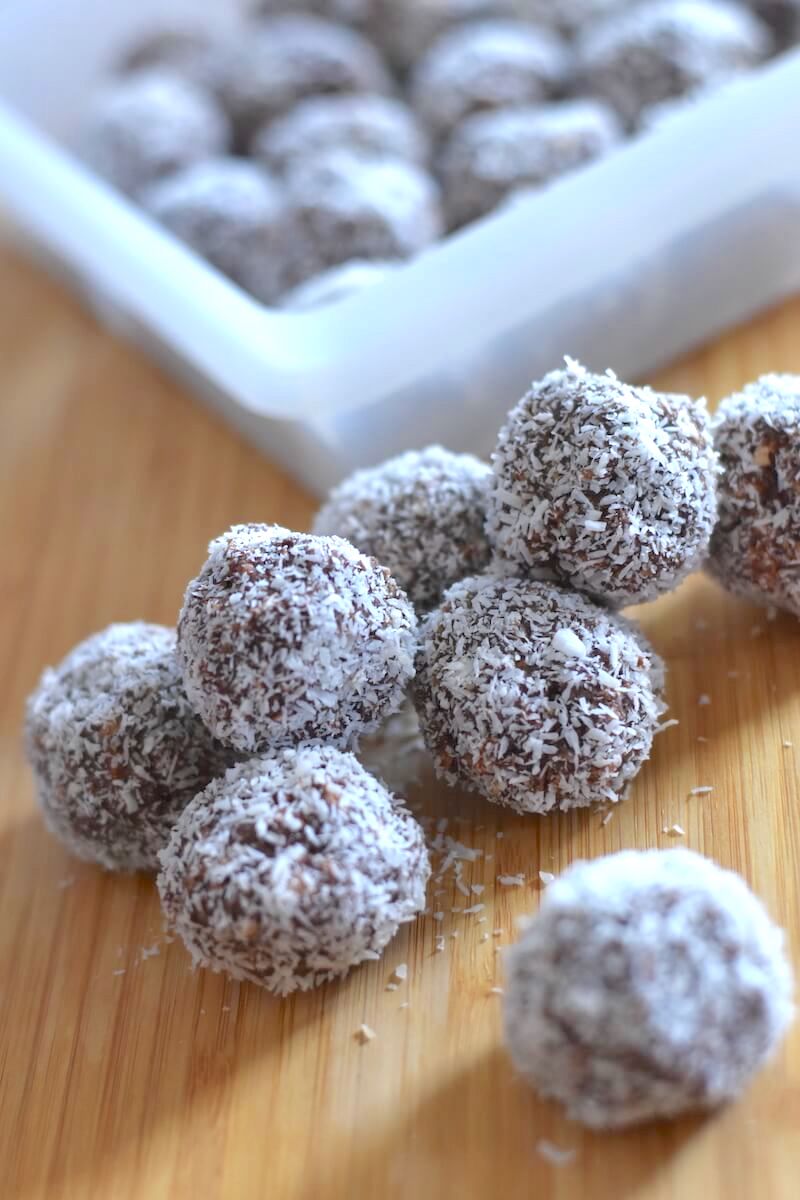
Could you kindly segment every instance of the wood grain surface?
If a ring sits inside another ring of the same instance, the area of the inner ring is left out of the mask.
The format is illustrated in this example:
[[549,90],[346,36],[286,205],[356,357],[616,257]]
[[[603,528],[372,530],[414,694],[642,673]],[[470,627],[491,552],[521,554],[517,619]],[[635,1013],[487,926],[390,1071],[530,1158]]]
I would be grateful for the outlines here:
[[[741,1102],[715,1115],[609,1136],[587,1135],[517,1082],[501,1047],[500,998],[489,990],[502,982],[502,946],[513,937],[515,917],[537,907],[539,870],[558,872],[574,859],[632,847],[675,845],[661,830],[678,822],[686,831],[685,844],[743,873],[790,932],[792,958],[800,965],[800,791],[800,626],[729,599],[702,577],[642,613],[645,628],[670,667],[669,700],[680,725],[663,733],[629,800],[604,827],[597,813],[525,820],[428,784],[414,798],[425,811],[451,817],[450,831],[485,852],[464,877],[485,884],[486,920],[448,912],[464,900],[448,881],[442,925],[424,918],[401,934],[381,962],[359,969],[342,984],[280,1003],[256,988],[192,970],[181,944],[166,942],[152,881],[114,877],[70,859],[41,827],[19,741],[23,703],[44,665],[58,660],[77,640],[115,620],[174,621],[185,582],[199,568],[208,539],[234,521],[273,520],[302,529],[313,511],[309,498],[137,354],[106,335],[73,299],[7,250],[0,262],[0,1197],[91,1200],[476,1200],[482,1198],[771,1200],[800,1194],[800,1030]],[[660,383],[717,398],[766,370],[800,370],[799,301],[763,317],[659,376]],[[569,1165],[554,1166],[536,1149],[540,1138],[576,1153]],[[396,991],[384,990],[394,964],[408,962],[410,978]],[[520,872],[530,881],[522,888],[500,887],[495,877]],[[353,1036],[363,1021],[378,1035],[365,1046]],[[705,784],[714,792],[690,798],[691,789]],[[440,931],[447,949],[433,952]]]

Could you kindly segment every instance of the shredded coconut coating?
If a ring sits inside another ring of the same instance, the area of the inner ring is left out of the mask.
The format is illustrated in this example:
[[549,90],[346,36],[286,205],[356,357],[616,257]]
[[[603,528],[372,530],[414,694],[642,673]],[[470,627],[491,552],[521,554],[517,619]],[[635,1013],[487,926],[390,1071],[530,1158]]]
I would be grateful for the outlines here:
[[284,290],[288,264],[286,246],[292,232],[286,199],[282,188],[265,170],[240,158],[226,157],[205,160],[153,185],[141,196],[144,207],[176,236],[262,303],[273,303]]
[[540,380],[509,414],[493,458],[494,481],[488,495],[487,533],[496,551],[523,570],[550,573],[550,577],[617,607],[643,603],[675,588],[688,574],[703,564],[717,515],[716,482],[719,467],[706,408],[686,396],[663,394],[625,384],[610,373],[595,376],[570,359],[566,366]]
[[636,126],[646,107],[722,82],[759,64],[774,48],[768,28],[742,6],[722,0],[652,0],[590,28],[579,44],[578,82],[583,89],[608,101],[631,129]]
[[404,796],[412,785],[419,783],[424,772],[430,765],[430,757],[420,728],[419,719],[412,700],[408,699],[400,710],[389,718],[374,735],[362,741],[358,753],[359,760],[370,773],[384,782],[387,788],[397,795]]
[[210,544],[208,561],[188,587],[178,625],[178,654],[189,699],[212,732],[224,743],[249,753],[318,741],[348,748],[401,706],[414,669],[416,619],[412,605],[386,570],[341,539],[294,533],[278,526],[254,524],[234,527]]
[[82,642],[55,668],[46,668],[26,707],[26,749],[36,780],[38,798],[47,826],[77,857],[120,871],[156,870],[158,855],[180,813],[192,797],[235,761],[234,756],[214,741],[192,709],[186,697],[177,663],[175,630],[143,623],[116,624]]
[[452,584],[487,567],[492,553],[484,530],[486,511],[486,492],[491,476],[489,465],[468,454],[456,454],[434,445],[424,450],[406,452],[374,468],[357,471],[336,488],[313,520],[314,533],[339,535],[385,565],[421,613],[435,606]]
[[331,305],[381,282],[395,271],[400,264],[394,262],[377,260],[367,261],[354,259],[316,275],[284,294],[281,299],[281,308],[297,311],[306,311]]
[[565,1104],[569,1117],[597,1129],[619,1128],[692,1110],[712,1108],[739,1095],[756,1071],[773,1055],[792,1018],[792,975],[785,956],[783,934],[740,877],[687,850],[627,851],[589,863],[577,863],[546,887],[538,915],[533,917],[506,959],[505,1034],[516,1068],[543,1095]]
[[294,272],[296,284],[351,259],[388,260],[410,258],[437,240],[443,231],[438,188],[432,177],[414,164],[397,159],[367,158],[340,149],[298,163],[288,177],[289,202],[296,231]]
[[391,92],[392,84],[387,68],[376,48],[356,31],[311,15],[302,13],[280,15],[263,20],[232,41],[227,50],[220,89],[221,99],[234,124],[240,143],[247,146],[255,132],[267,122],[285,113],[300,101],[314,95],[359,92]]
[[417,62],[438,37],[450,29],[467,21],[514,16],[518,0],[400,0],[371,0],[373,12],[369,27],[372,35],[398,70],[405,72]]
[[353,756],[330,748],[303,748],[247,762],[212,784],[185,809],[162,856],[158,886],[166,919],[184,941],[196,963],[259,984],[280,995],[314,987],[340,976],[363,961],[377,958],[403,923],[411,921],[424,906],[430,864],[421,827],[388,791],[362,768]]
[[210,95],[176,73],[154,69],[131,74],[96,95],[85,117],[82,140],[85,157],[95,170],[124,193],[135,197],[150,184],[193,163],[226,152],[230,139],[230,129],[224,114]]
[[723,475],[720,487],[720,516],[711,544],[708,568],[729,591],[758,603],[774,605],[800,616],[800,375],[767,375],[721,403],[714,420],[715,441],[721,460]]
[[607,153],[619,143],[623,132],[612,110],[599,102],[584,99],[479,113],[463,121],[444,145],[439,165],[449,226],[455,228],[488,214],[519,191],[539,188],[559,176]]
[[639,631],[624,620],[588,600],[544,583],[489,574],[455,584],[421,626],[414,693],[421,727],[438,775],[452,785],[467,785],[490,800],[523,813],[543,813],[619,801],[649,754],[664,706],[659,694],[664,668]]
[[300,103],[285,116],[265,126],[255,137],[251,149],[253,156],[278,174],[286,174],[298,161],[315,159],[317,155],[332,149],[345,149],[361,155],[397,158],[424,165],[431,153],[427,138],[411,109],[397,99],[380,95],[360,94],[328,97],[315,97]]
[[567,57],[564,45],[548,31],[513,20],[490,20],[457,26],[436,41],[413,70],[410,81],[411,100],[423,121],[437,138],[444,138],[465,118],[478,112],[538,103],[552,96],[564,84],[567,71]]

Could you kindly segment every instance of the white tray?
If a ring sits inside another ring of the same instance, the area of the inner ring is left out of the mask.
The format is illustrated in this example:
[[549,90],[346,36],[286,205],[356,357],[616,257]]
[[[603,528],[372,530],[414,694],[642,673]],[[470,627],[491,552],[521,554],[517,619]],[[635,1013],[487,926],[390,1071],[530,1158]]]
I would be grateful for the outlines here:
[[133,34],[173,15],[190,13],[199,24],[233,19],[236,5],[207,0],[6,0],[0,11],[0,205],[36,251],[71,277],[110,325],[157,355],[259,445],[318,494],[358,465],[370,464],[406,447],[440,441],[457,449],[489,452],[502,417],[532,378],[553,367],[565,353],[633,379],[763,306],[800,288],[800,54],[787,55],[607,158],[568,176],[533,198],[446,240],[388,280],[325,311],[291,314],[267,310],[250,300],[83,168],[69,149],[87,99]]

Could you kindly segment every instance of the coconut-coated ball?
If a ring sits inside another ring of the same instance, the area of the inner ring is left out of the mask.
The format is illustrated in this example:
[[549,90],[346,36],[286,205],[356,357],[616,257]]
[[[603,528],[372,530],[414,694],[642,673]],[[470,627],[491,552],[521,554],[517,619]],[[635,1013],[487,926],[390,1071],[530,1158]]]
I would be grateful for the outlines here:
[[197,578],[188,585],[178,625],[178,653],[188,697],[211,731],[224,743],[249,753],[321,740],[347,749],[400,707],[413,672],[416,620],[412,604],[386,570],[343,540],[291,532],[277,525],[237,525],[211,543],[207,560]]
[[395,98],[379,95],[356,94],[330,97],[314,97],[299,104],[284,117],[267,124],[254,138],[251,148],[253,156],[278,174],[284,174],[299,161],[313,159],[318,155],[332,149],[348,150],[360,155],[396,158],[424,165],[428,158],[430,149],[426,135],[410,108]]
[[546,888],[540,908],[506,958],[505,1034],[516,1069],[543,1095],[565,1104],[569,1117],[596,1129],[611,1129],[717,1106],[738,1096],[756,1072],[773,1055],[792,1018],[792,975],[785,956],[783,934],[740,877],[691,852],[679,849],[666,851],[626,851],[594,861],[576,863]]
[[750,11],[727,0],[652,0],[590,28],[578,47],[578,75],[581,88],[610,102],[627,126],[635,128],[645,109],[654,104],[717,84],[759,64],[774,48],[770,32]]
[[389,277],[401,264],[392,261],[352,259],[308,279],[284,294],[281,299],[281,308],[296,311],[307,311],[335,304],[344,299],[367,289]]
[[243,763],[203,791],[183,813],[162,856],[158,885],[167,922],[180,935],[196,963],[263,986],[280,995],[311,988],[342,975],[361,962],[377,958],[402,924],[410,921],[423,909],[430,864],[421,827],[392,795],[350,755],[328,747],[302,748]]
[[378,466],[355,472],[334,490],[313,521],[314,533],[339,535],[386,566],[420,612],[435,607],[448,587],[463,577],[480,572],[487,567],[492,553],[485,533],[486,493],[491,475],[489,465],[469,454],[456,454],[435,445],[421,451],[408,451]]
[[617,118],[607,105],[590,99],[580,99],[479,113],[463,121],[443,146],[439,164],[446,214],[450,227],[455,228],[486,215],[520,191],[536,189],[565,173],[606,154],[620,142],[622,131]]
[[664,668],[639,631],[618,616],[582,597],[544,583],[490,574],[457,582],[446,594],[442,606],[429,614],[421,624],[414,693],[423,733],[438,775],[453,785],[462,785],[520,813],[543,813],[619,801],[648,756],[664,707],[660,694]]
[[711,543],[708,568],[729,591],[758,603],[771,604],[800,616],[800,375],[766,375],[721,403],[714,418],[714,434],[723,472],[719,490],[719,519]]
[[240,143],[247,146],[257,130],[267,122],[285,113],[300,101],[314,95],[359,92],[389,92],[393,86],[386,67],[376,48],[357,32],[309,14],[302,13],[276,16],[259,22],[230,43],[221,72],[220,97],[233,122]]
[[234,756],[215,741],[192,709],[186,696],[177,662],[175,630],[137,622],[113,625],[79,644],[55,669],[46,669],[27,704],[25,732],[27,753],[36,781],[38,798],[46,824],[73,854],[114,871],[156,870],[157,857],[181,811],[193,796],[235,761]]
[[523,571],[548,572],[560,582],[617,607],[643,603],[675,588],[687,575],[703,564],[717,515],[718,460],[705,407],[686,396],[665,394],[623,383],[612,373],[594,375],[569,359],[565,368],[546,375],[510,412],[493,457],[494,480],[488,494],[487,532],[496,551]]
[[296,238],[293,248],[295,284],[352,259],[387,260],[411,258],[436,241],[443,231],[439,191],[432,177],[413,163],[396,159],[366,157],[343,150],[333,150],[297,164],[288,177],[287,185]]
[[100,174],[126,194],[137,197],[149,184],[203,159],[225,153],[230,140],[230,127],[224,114],[210,94],[179,75],[165,70],[153,69],[130,74],[96,95],[85,117],[82,142],[86,159]]
[[287,243],[292,234],[287,202],[283,189],[275,179],[257,165],[240,158],[225,157],[209,159],[193,165],[157,183],[143,193],[142,203],[152,216],[219,270],[263,303],[272,303],[283,293],[288,269]]
[[436,138],[444,138],[465,118],[477,112],[538,103],[550,97],[564,84],[568,59],[563,44],[548,31],[518,21],[493,20],[470,23],[453,28],[436,40],[411,73],[410,95],[417,112]]

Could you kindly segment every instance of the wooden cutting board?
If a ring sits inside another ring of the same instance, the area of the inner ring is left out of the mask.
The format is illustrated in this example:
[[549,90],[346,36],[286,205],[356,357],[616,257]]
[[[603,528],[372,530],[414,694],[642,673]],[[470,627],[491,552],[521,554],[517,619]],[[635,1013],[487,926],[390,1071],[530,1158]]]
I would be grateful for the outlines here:
[[[62,291],[8,251],[0,256],[0,1135],[0,1197],[90,1200],[486,1200],[490,1198],[770,1200],[800,1195],[800,1030],[741,1103],[715,1115],[612,1136],[586,1135],[515,1080],[500,1039],[502,948],[513,936],[515,917],[537,908],[540,870],[558,873],[573,859],[633,847],[674,846],[664,827],[682,825],[687,845],[743,873],[789,931],[794,962],[800,965],[800,625],[732,601],[701,577],[642,613],[645,628],[670,667],[669,700],[679,725],[663,734],[628,803],[604,826],[596,813],[525,820],[428,784],[413,799],[425,812],[449,817],[449,832],[483,851],[464,879],[484,884],[485,921],[449,911],[468,904],[448,878],[437,901],[445,920],[422,919],[399,936],[382,961],[356,971],[342,984],[280,1002],[254,987],[191,971],[182,945],[165,941],[154,886],[146,879],[119,879],[71,860],[41,826],[20,747],[21,708],[40,671],[83,637],[115,620],[174,621],[185,582],[198,569],[208,539],[234,522],[262,520],[303,528],[313,511],[310,499],[133,351],[113,341]],[[658,383],[716,399],[766,370],[800,370],[800,301],[763,317],[659,376]],[[541,1139],[575,1155],[559,1166],[542,1156]],[[408,963],[408,980],[396,991],[385,990],[394,964]],[[364,1046],[353,1036],[363,1021],[378,1035]],[[501,886],[496,877],[524,873],[524,887]],[[434,953],[435,935],[444,934],[446,950]]]

